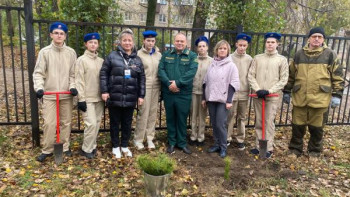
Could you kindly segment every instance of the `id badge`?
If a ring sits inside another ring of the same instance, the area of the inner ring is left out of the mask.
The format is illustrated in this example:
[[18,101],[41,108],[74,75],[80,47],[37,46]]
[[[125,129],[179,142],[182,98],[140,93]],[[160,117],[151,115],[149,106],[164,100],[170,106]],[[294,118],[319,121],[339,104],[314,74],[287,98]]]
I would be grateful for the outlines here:
[[131,78],[131,70],[130,69],[126,69],[124,73],[125,75],[125,79],[127,79]]

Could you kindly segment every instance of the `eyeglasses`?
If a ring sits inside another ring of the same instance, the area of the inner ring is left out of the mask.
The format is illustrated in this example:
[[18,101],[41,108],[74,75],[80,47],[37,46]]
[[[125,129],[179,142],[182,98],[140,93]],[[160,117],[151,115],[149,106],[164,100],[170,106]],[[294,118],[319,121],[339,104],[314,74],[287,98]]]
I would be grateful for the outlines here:
[[54,32],[51,34],[53,34],[57,36],[59,35],[64,36],[66,34],[63,32]]

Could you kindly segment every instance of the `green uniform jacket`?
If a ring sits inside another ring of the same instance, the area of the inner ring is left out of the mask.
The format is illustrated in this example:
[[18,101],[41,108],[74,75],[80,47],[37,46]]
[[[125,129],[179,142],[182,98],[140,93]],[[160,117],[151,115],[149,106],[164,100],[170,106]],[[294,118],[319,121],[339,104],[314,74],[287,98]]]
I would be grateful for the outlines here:
[[[193,52],[187,49],[183,50],[182,54],[177,54],[176,50],[174,49],[164,52],[160,61],[158,69],[158,76],[161,82],[162,86],[162,92],[169,94],[191,94],[193,86],[193,79],[197,71],[198,63],[197,59],[197,55]],[[171,80],[175,80],[176,85],[181,91],[177,93],[172,93],[169,89],[170,83]]]
[[302,107],[306,106],[314,108],[326,108],[329,106],[332,95],[341,98],[344,87],[344,75],[342,66],[340,63],[336,53],[332,50],[328,48],[326,44],[314,50],[310,50],[307,45],[297,52],[293,60],[290,65],[289,76],[288,82],[284,89],[284,92],[292,93],[292,102],[293,106]]

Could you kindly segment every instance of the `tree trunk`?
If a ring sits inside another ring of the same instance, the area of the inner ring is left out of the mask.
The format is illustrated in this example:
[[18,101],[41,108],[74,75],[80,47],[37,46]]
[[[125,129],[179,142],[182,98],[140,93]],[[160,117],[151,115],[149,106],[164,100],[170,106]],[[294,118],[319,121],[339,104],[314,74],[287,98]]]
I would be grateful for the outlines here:
[[[147,17],[146,22],[146,26],[149,27],[154,26],[155,24],[155,18],[156,12],[157,0],[148,0]],[[148,27],[147,29],[149,29]]]
[[[197,3],[196,9],[193,22],[193,28],[204,29],[205,29],[206,22],[208,15],[208,11],[210,4],[210,2],[206,0],[198,0]],[[197,38],[202,35],[203,35],[203,31],[199,31],[201,30],[197,31],[193,31],[192,36],[191,43],[192,41],[192,46],[194,46],[194,43]]]

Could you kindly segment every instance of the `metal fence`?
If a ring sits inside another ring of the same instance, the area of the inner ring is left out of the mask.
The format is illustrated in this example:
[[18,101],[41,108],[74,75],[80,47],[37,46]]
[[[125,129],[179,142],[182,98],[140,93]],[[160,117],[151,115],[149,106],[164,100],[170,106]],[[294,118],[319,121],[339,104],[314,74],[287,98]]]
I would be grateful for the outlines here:
[[[39,145],[39,128],[40,104],[36,98],[33,88],[32,75],[34,68],[36,55],[40,49],[50,44],[51,40],[49,36],[49,26],[52,21],[44,20],[33,20],[31,0],[25,0],[25,8],[0,6],[0,49],[1,73],[0,82],[1,86],[0,93],[0,125],[16,125],[31,124],[33,129],[33,143]],[[114,49],[114,43],[120,31],[125,28],[131,28],[135,35],[135,42],[137,47],[140,48],[142,44],[142,32],[148,27],[140,26],[93,23],[82,23],[78,22],[64,21],[68,26],[67,45],[75,49],[78,55],[82,55],[84,51],[83,44],[83,35],[88,32],[99,32],[101,35],[99,55],[103,58]],[[337,53],[342,65],[344,66],[346,85],[340,107],[335,109],[330,109],[328,121],[329,125],[350,125],[349,92],[349,75],[350,38],[338,37],[328,37],[326,41],[329,47],[333,49]],[[172,46],[174,35],[180,31],[184,33],[188,36],[189,42],[188,47],[194,50],[194,42],[193,35],[207,35],[210,39],[210,53],[214,46],[219,40],[224,39],[231,43],[233,48],[237,31],[231,31],[199,29],[158,27],[151,27],[158,32],[157,45],[162,52]],[[283,34],[279,48],[279,52],[290,60],[297,50],[301,49],[306,43],[307,39],[306,35],[287,34]],[[244,32],[252,36],[252,43],[249,47],[247,52],[252,56],[264,52],[264,33]],[[283,126],[290,125],[291,117],[291,105],[281,104],[281,106],[275,120],[276,126]],[[156,128],[161,129],[166,128],[164,108],[160,102]],[[73,132],[81,132],[83,128],[81,122],[80,114],[78,110],[74,109],[74,116],[77,121],[74,121],[72,125]],[[249,103],[247,126],[251,128],[254,124],[254,112],[251,101]],[[106,109],[101,130],[108,130],[108,115]]]

